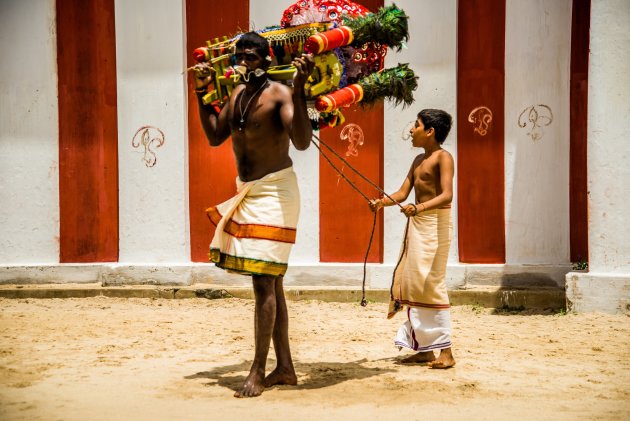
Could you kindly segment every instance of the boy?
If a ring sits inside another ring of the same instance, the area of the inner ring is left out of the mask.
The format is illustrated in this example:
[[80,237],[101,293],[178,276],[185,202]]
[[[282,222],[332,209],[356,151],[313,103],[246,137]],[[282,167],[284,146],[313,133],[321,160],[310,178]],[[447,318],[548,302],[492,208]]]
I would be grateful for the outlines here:
[[[395,339],[396,346],[410,348],[419,353],[403,359],[402,363],[428,363],[429,367],[442,369],[453,367],[455,363],[451,348],[451,331],[450,306],[445,281],[446,266],[452,233],[450,210],[453,193],[454,162],[451,154],[441,147],[449,132],[452,124],[452,117],[444,111],[435,109],[423,109],[418,115],[415,125],[410,131],[413,146],[423,148],[424,152],[416,157],[400,189],[390,196],[395,202],[387,198],[372,200],[369,207],[375,212],[385,206],[390,206],[404,201],[414,187],[415,203],[404,205],[401,211],[408,219],[401,255],[394,273],[388,319],[407,306],[407,320],[400,328]],[[434,350],[440,350],[439,356],[435,359]]]

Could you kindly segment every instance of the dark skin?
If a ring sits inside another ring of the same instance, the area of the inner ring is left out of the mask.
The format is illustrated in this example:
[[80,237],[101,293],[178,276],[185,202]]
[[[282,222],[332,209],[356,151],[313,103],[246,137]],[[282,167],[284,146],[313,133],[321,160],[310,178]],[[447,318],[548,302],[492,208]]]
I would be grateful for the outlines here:
[[[446,207],[450,207],[453,195],[454,161],[450,153],[441,148],[441,144],[435,139],[435,130],[431,127],[426,129],[421,119],[417,119],[415,125],[410,131],[413,146],[423,148],[425,152],[414,159],[408,174],[399,190],[389,196],[395,201],[388,198],[372,200],[369,205],[372,211],[376,212],[383,207],[393,205],[406,200],[413,188],[415,192],[415,202],[404,205],[400,211],[408,217],[414,216],[418,212]],[[403,363],[427,363],[430,367],[443,369],[452,367],[456,364],[450,347],[441,350],[437,359],[432,351],[420,352],[402,360]]]
[[[201,122],[210,146],[219,146],[231,135],[239,178],[245,182],[260,179],[266,175],[293,166],[289,153],[289,141],[298,150],[306,150],[311,142],[312,130],[307,111],[304,85],[314,66],[312,56],[304,55],[295,59],[292,64],[296,67],[293,92],[288,86],[268,80],[266,73],[262,78],[249,74],[249,81],[236,87],[228,101],[219,114],[210,106],[204,106],[200,98],[198,102]],[[262,394],[264,388],[279,384],[294,385],[298,383],[291,356],[288,333],[288,314],[283,288],[283,277],[252,275],[255,298],[255,355],[249,374],[240,390],[235,393],[235,397],[253,397]],[[236,50],[236,65],[245,66],[248,73],[260,68],[265,70],[268,64],[254,49],[245,48]],[[197,69],[206,70],[206,76],[200,75],[195,79],[196,89],[203,88],[212,82],[212,72],[207,64],[200,64]],[[276,368],[265,378],[266,362],[271,340],[273,340],[277,363]]]

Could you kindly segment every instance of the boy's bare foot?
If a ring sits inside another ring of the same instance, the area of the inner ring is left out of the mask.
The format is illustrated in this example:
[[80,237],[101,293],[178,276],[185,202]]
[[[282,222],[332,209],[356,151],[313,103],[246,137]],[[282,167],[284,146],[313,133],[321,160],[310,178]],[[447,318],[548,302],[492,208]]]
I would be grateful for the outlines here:
[[442,350],[441,350],[440,354],[436,360],[428,363],[429,367],[435,369],[445,369],[453,367],[456,363],[454,358],[452,354],[451,348],[447,348]]
[[297,377],[293,369],[284,369],[276,368],[263,380],[264,387],[270,387],[274,385],[297,385]]
[[253,397],[261,395],[264,390],[264,386],[263,382],[264,378],[264,372],[261,373],[256,370],[252,370],[246,379],[240,391],[235,392],[234,397],[240,398],[249,397]]
[[430,362],[435,360],[435,356],[433,352],[434,351],[429,351],[425,352],[418,352],[418,353],[408,357],[401,360],[401,363],[409,364],[414,363],[421,363]]

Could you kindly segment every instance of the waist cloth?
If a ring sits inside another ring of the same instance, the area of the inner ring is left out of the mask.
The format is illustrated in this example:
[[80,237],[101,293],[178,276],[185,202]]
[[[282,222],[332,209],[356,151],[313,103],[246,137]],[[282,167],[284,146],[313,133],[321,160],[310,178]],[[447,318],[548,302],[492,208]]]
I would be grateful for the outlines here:
[[412,307],[420,307],[434,309],[450,309],[450,303],[445,282],[446,268],[452,233],[451,209],[435,209],[422,212],[415,216],[409,218],[404,242],[402,246],[398,264],[394,272],[388,318],[390,318],[405,305]]
[[245,182],[236,177],[237,195],[216,206],[208,208],[206,212],[210,220],[216,227],[215,233],[210,245],[209,259],[217,266],[226,270],[248,275],[265,275],[280,276],[285,274],[291,249],[295,241],[300,205],[300,198],[296,175],[292,167],[268,174],[257,180]]
[[424,352],[451,347],[451,328],[450,305],[445,280],[446,268],[452,233],[451,213],[449,208],[425,211],[409,219],[406,234],[398,264],[394,273],[388,317],[392,317],[406,305],[407,309],[407,319],[400,327],[394,340],[395,346],[409,348],[416,351]]

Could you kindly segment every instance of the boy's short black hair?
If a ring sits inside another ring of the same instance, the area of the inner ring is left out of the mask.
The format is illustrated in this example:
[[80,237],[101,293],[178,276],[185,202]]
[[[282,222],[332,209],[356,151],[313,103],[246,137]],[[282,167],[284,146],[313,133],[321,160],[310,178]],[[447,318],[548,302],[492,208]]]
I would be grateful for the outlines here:
[[263,59],[266,64],[269,61],[265,59],[270,55],[270,48],[268,40],[264,37],[255,32],[251,31],[244,34],[238,39],[235,45],[237,49],[251,48]]
[[425,129],[433,128],[435,132],[435,139],[440,145],[444,142],[450,131],[452,124],[452,118],[450,114],[442,110],[436,109],[423,109],[418,114],[417,118],[421,120]]

